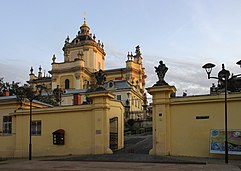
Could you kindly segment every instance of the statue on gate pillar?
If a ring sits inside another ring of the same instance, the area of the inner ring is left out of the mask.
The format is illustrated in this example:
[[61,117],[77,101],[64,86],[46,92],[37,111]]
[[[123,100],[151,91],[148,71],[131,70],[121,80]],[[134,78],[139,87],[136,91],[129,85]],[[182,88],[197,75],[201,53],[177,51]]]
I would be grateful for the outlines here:
[[106,82],[106,74],[101,70],[99,70],[99,71],[95,73],[95,76],[97,87],[95,90],[96,91],[101,91],[105,90],[104,85],[105,80]]
[[168,69],[164,63],[162,62],[164,61],[159,61],[159,65],[158,67],[154,67],[155,69],[155,73],[156,71],[159,80],[156,82],[157,83],[153,85],[155,86],[162,86],[167,85],[169,84],[165,82],[164,78],[166,73]]

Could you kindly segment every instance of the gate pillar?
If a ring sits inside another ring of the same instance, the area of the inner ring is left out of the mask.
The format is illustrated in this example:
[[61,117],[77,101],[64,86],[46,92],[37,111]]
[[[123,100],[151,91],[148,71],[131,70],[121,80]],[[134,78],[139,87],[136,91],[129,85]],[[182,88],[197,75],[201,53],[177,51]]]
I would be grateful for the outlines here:
[[96,91],[98,92],[93,92],[89,94],[89,97],[92,101],[92,149],[92,153],[95,154],[109,154],[113,153],[111,149],[109,147],[109,134],[110,130],[109,125],[110,105],[110,101],[114,98],[113,94],[107,91]]
[[146,89],[152,96],[152,103],[153,111],[152,115],[153,121],[153,147],[150,151],[149,154],[154,155],[169,155],[171,151],[170,150],[170,144],[171,144],[170,140],[171,132],[170,121],[171,117],[170,106],[170,101],[171,97],[175,94],[176,90],[175,86],[164,85],[162,86],[154,86]]

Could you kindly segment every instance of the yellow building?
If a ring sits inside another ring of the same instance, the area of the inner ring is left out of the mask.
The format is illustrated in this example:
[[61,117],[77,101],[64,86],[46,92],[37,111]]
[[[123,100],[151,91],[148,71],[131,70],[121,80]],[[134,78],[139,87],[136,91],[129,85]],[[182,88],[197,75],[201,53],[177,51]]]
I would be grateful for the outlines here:
[[[82,94],[81,101],[84,101],[85,97],[83,97],[83,89],[88,89],[95,84],[95,79],[94,73],[102,69],[106,75],[106,81],[109,82],[115,80],[125,80],[132,86],[136,88],[133,88],[134,94],[132,98],[132,92],[129,101],[134,100],[141,104],[139,106],[143,105],[145,85],[145,81],[146,77],[144,68],[142,64],[142,56],[139,45],[136,47],[134,55],[128,53],[127,58],[126,65],[124,68],[120,68],[105,70],[105,57],[104,44],[96,40],[96,36],[90,32],[90,28],[87,24],[84,18],[84,22],[75,38],[71,41],[69,37],[66,38],[65,43],[63,48],[64,54],[64,62],[57,62],[55,54],[52,58],[52,69],[48,72],[52,75],[43,74],[41,66],[40,65],[39,70],[37,76],[35,75],[32,66],[30,72],[30,78],[29,83],[34,87],[39,84],[43,84],[51,90],[55,89],[58,85],[64,92],[63,100],[62,105],[73,105],[74,98],[73,93],[71,96],[71,92],[75,92],[75,94]],[[135,109],[139,111],[143,109],[140,107]],[[120,94],[113,92],[116,96]],[[127,91],[123,90],[122,94]],[[119,88],[119,92],[121,91]]]

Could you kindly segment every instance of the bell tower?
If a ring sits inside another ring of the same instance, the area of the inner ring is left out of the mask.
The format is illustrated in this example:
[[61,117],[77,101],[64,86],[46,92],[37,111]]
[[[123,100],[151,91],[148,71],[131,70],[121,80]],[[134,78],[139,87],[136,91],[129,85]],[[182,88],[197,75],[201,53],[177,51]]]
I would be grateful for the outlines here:
[[78,59],[78,52],[83,52],[83,59],[85,62],[85,67],[89,69],[92,73],[93,72],[100,70],[104,70],[105,53],[104,49],[104,45],[100,40],[96,41],[96,37],[95,34],[90,33],[90,27],[87,25],[86,18],[84,18],[84,22],[80,28],[75,38],[71,42],[69,36],[66,38],[65,43],[63,48],[64,54],[64,62],[70,62],[75,60]]
[[96,36],[90,33],[90,28],[87,23],[84,17],[84,22],[81,26],[76,37],[71,40],[68,35],[65,41],[63,49],[64,53],[64,62],[56,62],[56,56],[54,55],[52,59],[52,69],[50,72],[52,75],[52,89],[56,88],[58,84],[62,89],[83,89],[86,82],[91,82],[92,78],[92,73],[100,70],[104,70],[105,53],[104,48],[104,44],[100,42],[100,40],[96,41]]

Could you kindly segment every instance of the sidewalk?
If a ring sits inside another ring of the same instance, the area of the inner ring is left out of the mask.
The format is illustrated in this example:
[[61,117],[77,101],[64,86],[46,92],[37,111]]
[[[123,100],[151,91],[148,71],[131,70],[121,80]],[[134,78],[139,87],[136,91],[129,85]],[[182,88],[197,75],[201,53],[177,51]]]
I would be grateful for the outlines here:
[[[0,162],[0,171],[29,171],[33,170],[38,171],[48,171],[52,170],[59,171],[67,171],[71,170],[76,171],[76,170],[83,171],[97,171],[101,170],[106,171],[133,171],[131,170],[140,171],[155,171],[159,170],[163,171],[168,170],[174,171],[175,170],[192,171],[190,170],[200,171],[204,170],[211,171],[240,171],[241,165],[241,161],[234,160],[230,160],[230,164],[224,164],[224,161],[219,159],[194,158],[192,157],[167,157],[157,156],[162,158],[162,160],[156,161],[128,161],[128,162],[96,160],[86,161],[88,158],[87,156],[63,156],[61,157],[55,157],[35,158],[31,161],[24,159],[14,159]],[[100,159],[100,158],[104,159],[103,155],[88,156],[92,158]],[[136,155],[127,155],[124,157],[132,158]],[[138,158],[145,158],[142,154]],[[81,159],[85,158],[85,160]]]

